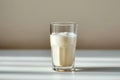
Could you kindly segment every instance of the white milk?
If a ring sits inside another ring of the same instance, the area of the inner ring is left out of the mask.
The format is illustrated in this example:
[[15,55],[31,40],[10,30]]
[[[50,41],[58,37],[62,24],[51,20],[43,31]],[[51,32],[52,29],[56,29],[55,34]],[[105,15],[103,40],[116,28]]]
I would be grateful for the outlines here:
[[56,66],[63,66],[61,67],[67,66],[71,66],[74,62],[74,57],[76,45],[76,34],[69,32],[63,32],[59,33],[54,34],[56,33],[54,33],[50,35],[51,48],[52,50],[53,64]]

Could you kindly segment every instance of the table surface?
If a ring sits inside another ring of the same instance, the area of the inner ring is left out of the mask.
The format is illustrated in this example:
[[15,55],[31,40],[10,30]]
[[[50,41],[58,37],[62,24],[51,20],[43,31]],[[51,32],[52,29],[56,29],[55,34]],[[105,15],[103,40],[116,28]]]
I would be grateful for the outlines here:
[[50,50],[0,50],[0,80],[120,80],[120,50],[77,50],[76,52],[75,63],[75,67],[76,71],[74,72],[56,72],[52,70],[51,61],[51,55]]

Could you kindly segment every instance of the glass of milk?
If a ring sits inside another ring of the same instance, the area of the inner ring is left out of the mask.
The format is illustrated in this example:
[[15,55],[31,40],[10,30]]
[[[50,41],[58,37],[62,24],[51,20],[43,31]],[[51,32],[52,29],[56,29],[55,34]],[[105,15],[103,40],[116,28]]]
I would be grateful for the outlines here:
[[73,71],[74,69],[75,54],[76,46],[77,30],[77,24],[74,22],[54,22],[50,24],[50,43],[51,47],[52,59],[53,70],[62,72],[69,71]]

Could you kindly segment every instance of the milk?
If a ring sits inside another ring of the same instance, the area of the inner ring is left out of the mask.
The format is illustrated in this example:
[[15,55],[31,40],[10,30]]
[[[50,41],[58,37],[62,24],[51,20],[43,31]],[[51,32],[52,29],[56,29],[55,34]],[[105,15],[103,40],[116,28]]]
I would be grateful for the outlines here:
[[50,36],[50,40],[52,53],[53,65],[56,66],[61,66],[62,67],[66,66],[70,66],[74,63],[74,59],[76,44],[76,34],[71,32],[63,32],[59,33],[52,33]]

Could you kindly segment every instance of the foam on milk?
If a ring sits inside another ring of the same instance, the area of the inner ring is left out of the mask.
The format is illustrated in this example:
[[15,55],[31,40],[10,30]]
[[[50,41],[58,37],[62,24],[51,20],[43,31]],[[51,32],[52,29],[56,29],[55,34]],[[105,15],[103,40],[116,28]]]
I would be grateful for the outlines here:
[[64,66],[62,67],[67,66],[71,66],[72,65],[74,61],[74,57],[76,44],[76,34],[75,34],[71,32],[63,32],[59,33],[52,33],[50,36],[51,47],[52,51],[53,63],[55,66]]

